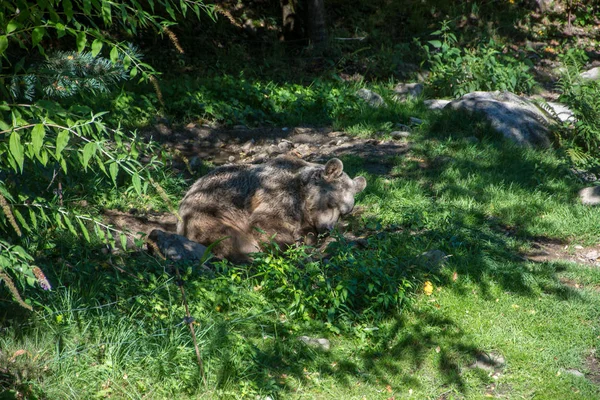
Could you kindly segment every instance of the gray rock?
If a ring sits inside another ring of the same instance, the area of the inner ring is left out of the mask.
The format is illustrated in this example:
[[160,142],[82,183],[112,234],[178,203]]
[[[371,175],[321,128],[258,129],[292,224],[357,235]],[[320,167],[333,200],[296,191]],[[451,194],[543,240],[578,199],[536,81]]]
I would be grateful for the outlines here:
[[399,130],[407,131],[411,131],[411,127],[407,125],[400,123],[396,123],[395,126],[397,128],[399,128]]
[[594,186],[590,187],[579,190],[579,197],[582,203],[582,204],[591,206],[600,204],[600,186]]
[[285,140],[282,140],[277,146],[281,152],[285,152],[284,153],[288,151],[292,148],[293,144],[289,141]]
[[597,260],[600,256],[599,252],[595,250],[591,250],[593,251],[589,251],[585,256],[588,260],[593,261]]
[[546,147],[550,147],[549,132],[548,127],[554,123],[553,119],[533,102],[509,92],[494,91],[496,92],[473,92],[451,102],[444,108],[464,111],[470,113],[477,113],[485,116],[493,128],[507,138],[521,145]]
[[432,99],[430,100],[426,100],[425,99],[424,104],[428,109],[433,110],[440,110],[444,108],[447,104],[451,102],[451,100],[439,99]]
[[416,98],[422,95],[424,87],[423,83],[399,83],[393,90],[395,93],[395,100],[399,101],[403,101],[412,98]]
[[417,125],[421,125],[423,122],[423,120],[415,117],[410,117],[409,119],[411,124]]
[[476,360],[470,367],[473,368],[478,368],[483,369],[489,371],[494,371],[497,369],[504,367],[505,363],[505,359],[502,355],[491,352],[489,353],[481,353],[477,355]]
[[303,342],[307,345],[311,347],[326,351],[330,350],[330,342],[328,339],[320,338],[313,338],[306,336],[300,336],[298,339]]
[[581,78],[589,80],[596,80],[600,79],[600,67],[596,67],[584,72],[580,73]]
[[[149,234],[148,239],[155,243],[162,254],[167,258],[174,261],[181,262],[189,261],[192,262],[197,262],[201,260],[206,250],[206,247],[199,243],[190,240],[183,236],[163,231],[159,229],[154,229]],[[149,250],[154,248],[152,247],[154,246],[148,245]]]
[[240,150],[246,153],[253,149],[255,142],[255,141],[256,140],[252,139],[242,145]]
[[546,104],[552,109],[560,121],[567,122],[565,121],[571,122],[575,120],[574,114],[573,113],[569,108],[562,104],[555,102],[547,102]]
[[575,369],[568,369],[564,370],[564,373],[575,376],[576,377],[585,378],[585,374]]
[[430,269],[436,269],[442,266],[445,261],[449,256],[444,252],[435,248],[434,250],[430,250],[421,254],[418,259],[420,264]]
[[364,88],[357,91],[356,95],[363,100],[373,107],[378,107],[385,106],[385,102],[381,95],[375,92]]
[[390,135],[392,138],[397,140],[402,138],[406,138],[410,136],[410,132],[406,131],[394,131],[390,133]]

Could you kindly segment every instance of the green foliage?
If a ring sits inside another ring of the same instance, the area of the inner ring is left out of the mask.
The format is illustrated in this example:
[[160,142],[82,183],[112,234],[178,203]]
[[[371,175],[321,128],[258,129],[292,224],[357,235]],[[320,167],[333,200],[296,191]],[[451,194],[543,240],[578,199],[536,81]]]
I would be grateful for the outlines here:
[[[0,197],[2,208],[0,215],[0,232],[6,240],[0,247],[0,271],[2,279],[19,303],[24,304],[16,293],[13,278],[30,283],[36,282],[44,288],[50,288],[41,270],[33,264],[33,251],[52,248],[56,237],[64,233],[90,240],[93,232],[112,246],[116,245],[115,231],[95,219],[88,210],[76,210],[74,197],[111,185],[131,186],[139,196],[148,190],[149,173],[158,165],[156,156],[150,155],[143,164],[139,161],[153,146],[142,145],[135,133],[125,132],[119,127],[111,127],[104,119],[106,112],[96,108],[97,95],[108,92],[115,84],[128,78],[138,77],[141,81],[155,82],[153,67],[141,61],[141,52],[119,38],[138,34],[140,29],[153,29],[160,32],[172,25],[177,17],[192,13],[199,17],[202,10],[211,11],[200,2],[176,1],[162,1],[158,5],[133,0],[115,3],[92,1],[62,1],[26,2],[18,0],[0,2]],[[49,48],[72,48],[74,42],[75,50],[47,52]],[[120,235],[120,244],[125,245],[126,236]],[[101,56],[103,48],[108,58]]]
[[288,316],[304,320],[327,321],[329,328],[338,332],[345,322],[355,323],[361,320],[370,320],[380,318],[388,312],[398,311],[407,299],[407,290],[413,287],[407,271],[392,250],[376,239],[370,240],[367,250],[362,250],[349,246],[342,237],[338,237],[339,242],[335,243],[330,250],[332,254],[327,260],[315,260],[310,257],[304,248],[290,248],[283,257],[268,253],[257,256],[253,265],[255,272],[253,279],[257,279],[257,286],[273,303],[282,307]]
[[431,33],[436,39],[429,41],[425,44],[417,42],[425,55],[425,59],[431,70],[428,87],[435,95],[444,96],[458,97],[473,91],[485,91],[504,90],[519,93],[530,93],[535,84],[533,77],[529,72],[530,66],[526,61],[521,61],[504,54],[493,40],[480,44],[475,48],[466,48],[459,44],[457,37],[451,30],[449,25],[446,21],[439,30]]
[[575,122],[567,122],[562,132],[561,143],[566,149],[572,160],[577,164],[589,167],[597,167],[600,154],[600,80],[585,80],[580,76],[581,69],[587,60],[587,55],[582,51],[574,50],[568,52],[561,57],[564,67],[563,72],[557,86],[561,94],[559,100],[572,110]]

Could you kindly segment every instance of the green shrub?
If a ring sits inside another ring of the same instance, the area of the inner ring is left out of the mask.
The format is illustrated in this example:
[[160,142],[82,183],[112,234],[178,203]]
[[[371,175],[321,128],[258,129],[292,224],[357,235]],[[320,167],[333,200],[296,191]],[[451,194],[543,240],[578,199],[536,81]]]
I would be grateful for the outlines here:
[[532,75],[528,72],[530,67],[526,62],[515,59],[502,53],[497,44],[492,40],[487,43],[483,43],[472,49],[460,47],[456,35],[450,31],[449,23],[444,23],[440,30],[433,32],[432,35],[440,39],[429,40],[426,44],[417,43],[425,53],[426,62],[430,65],[431,72],[428,83],[428,89],[438,96],[459,97],[472,91],[485,91],[504,90],[519,93],[530,93],[535,83]]
[[571,50],[561,57],[564,68],[557,87],[561,93],[559,100],[571,109],[575,119],[575,123],[567,122],[560,138],[562,145],[566,147],[568,154],[575,163],[590,167],[599,165],[598,158],[600,154],[600,81],[594,80],[585,80],[580,76],[581,68],[587,61],[587,57],[583,51]]

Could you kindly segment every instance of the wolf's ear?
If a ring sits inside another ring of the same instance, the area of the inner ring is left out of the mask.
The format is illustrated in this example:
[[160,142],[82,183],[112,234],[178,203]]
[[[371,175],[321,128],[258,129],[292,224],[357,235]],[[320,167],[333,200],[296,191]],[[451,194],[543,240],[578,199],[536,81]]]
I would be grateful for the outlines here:
[[354,185],[354,189],[355,193],[359,193],[361,192],[366,188],[367,182],[365,178],[361,176],[360,176],[353,178]]
[[333,180],[341,176],[343,172],[343,165],[342,161],[337,158],[332,158],[327,162],[325,166],[324,179],[329,180]]

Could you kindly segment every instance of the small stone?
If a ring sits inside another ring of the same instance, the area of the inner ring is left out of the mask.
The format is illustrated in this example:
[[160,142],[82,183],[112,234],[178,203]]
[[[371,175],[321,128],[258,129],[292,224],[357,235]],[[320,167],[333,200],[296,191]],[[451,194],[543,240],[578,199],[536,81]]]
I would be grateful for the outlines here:
[[330,350],[330,342],[328,339],[320,338],[313,338],[306,336],[300,336],[298,339],[306,344],[311,347],[320,349],[326,351]]
[[579,190],[579,196],[582,204],[591,206],[600,204],[600,186],[593,186],[589,187]]
[[593,250],[586,254],[586,258],[589,260],[594,261],[600,257],[599,251]]
[[247,127],[244,125],[236,125],[232,127],[234,128],[232,129],[237,130],[247,130]]
[[229,162],[231,163],[235,161],[235,157],[233,156],[229,156],[228,159]]
[[248,151],[254,147],[255,141],[256,140],[252,139],[242,145],[241,150],[246,153],[248,153]]
[[378,107],[385,106],[385,102],[381,95],[375,92],[364,88],[359,90],[356,94],[359,98],[363,99],[366,102],[371,106],[376,108]]
[[292,147],[292,143],[288,141],[284,140],[277,144],[278,149],[282,152],[286,152],[290,150]]
[[409,119],[412,124],[419,125],[423,123],[423,120],[415,117],[410,117]]
[[393,139],[397,139],[406,138],[410,136],[410,132],[406,131],[392,131],[390,134],[390,135]]
[[563,371],[565,372],[564,373],[572,375],[576,377],[584,378],[585,376],[583,373],[575,369],[567,369]]
[[393,89],[396,94],[396,100],[401,101],[408,100],[406,99],[419,97],[423,92],[424,87],[423,83],[400,83]]
[[578,250],[580,250],[584,248],[583,246],[579,245],[575,245],[574,248]]

